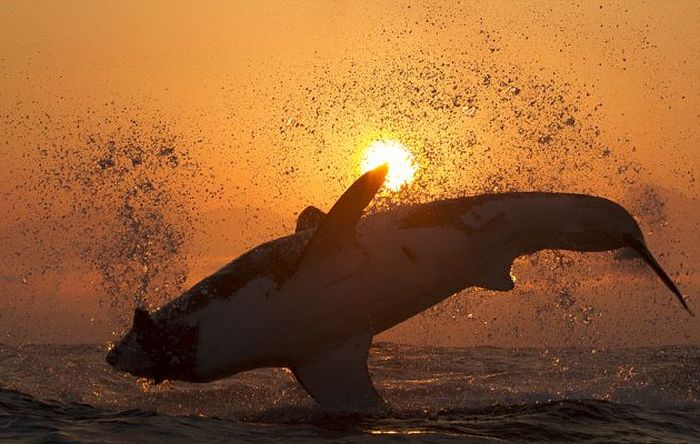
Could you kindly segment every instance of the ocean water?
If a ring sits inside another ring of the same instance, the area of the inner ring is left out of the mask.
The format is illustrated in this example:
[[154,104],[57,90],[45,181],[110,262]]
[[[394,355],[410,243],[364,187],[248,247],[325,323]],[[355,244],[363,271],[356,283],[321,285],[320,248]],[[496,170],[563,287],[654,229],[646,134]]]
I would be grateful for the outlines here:
[[700,346],[605,350],[585,349],[540,349],[419,347],[379,342],[371,347],[370,370],[378,390],[393,408],[390,414],[371,417],[333,417],[323,412],[302,391],[289,372],[281,369],[256,370],[209,384],[166,383],[156,386],[115,372],[104,363],[105,345],[38,345],[0,346],[0,441],[19,442],[153,443],[206,442],[555,442],[700,442]]

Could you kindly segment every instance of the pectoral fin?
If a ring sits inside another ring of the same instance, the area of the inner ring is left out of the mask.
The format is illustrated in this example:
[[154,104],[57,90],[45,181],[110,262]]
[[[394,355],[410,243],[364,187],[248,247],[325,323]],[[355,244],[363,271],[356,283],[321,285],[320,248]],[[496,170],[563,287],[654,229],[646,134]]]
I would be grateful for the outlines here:
[[298,381],[310,396],[325,408],[337,413],[356,413],[382,409],[384,403],[372,384],[367,368],[367,359],[372,337],[368,335],[353,339],[333,348],[324,351],[298,364],[292,369]]

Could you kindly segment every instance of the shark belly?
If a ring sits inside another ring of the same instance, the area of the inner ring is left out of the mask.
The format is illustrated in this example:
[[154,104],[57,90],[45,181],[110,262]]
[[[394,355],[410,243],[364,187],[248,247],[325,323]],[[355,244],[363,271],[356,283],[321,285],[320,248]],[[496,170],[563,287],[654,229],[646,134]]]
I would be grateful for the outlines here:
[[372,334],[378,334],[440,302],[467,286],[473,246],[470,238],[461,230],[450,227],[433,227],[427,228],[394,231],[392,237],[381,233],[368,233],[367,237],[368,245],[372,245],[369,272],[366,297],[373,299],[367,302],[372,311],[371,326]]
[[469,238],[460,230],[445,227],[425,229],[399,230],[374,230],[367,226],[367,230],[358,230],[358,249],[330,258],[310,270],[304,270],[279,298],[297,301],[303,312],[288,307],[284,317],[280,322],[289,326],[299,343],[294,345],[289,340],[286,346],[298,353],[311,352],[334,343],[343,342],[362,335],[375,335],[413,316],[448,297],[466,286],[467,278],[465,259],[469,250]]

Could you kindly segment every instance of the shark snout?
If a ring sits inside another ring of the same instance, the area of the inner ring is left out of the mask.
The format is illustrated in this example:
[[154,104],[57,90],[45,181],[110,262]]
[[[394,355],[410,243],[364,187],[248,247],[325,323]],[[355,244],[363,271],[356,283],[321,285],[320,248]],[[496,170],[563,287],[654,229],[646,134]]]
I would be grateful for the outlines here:
[[692,316],[694,316],[694,314],[688,306],[684,296],[681,293],[677,286],[655,258],[644,241],[637,236],[631,235],[625,235],[625,241],[629,247],[636,251],[646,263],[650,266],[660,279],[666,286],[677,298],[686,311]]

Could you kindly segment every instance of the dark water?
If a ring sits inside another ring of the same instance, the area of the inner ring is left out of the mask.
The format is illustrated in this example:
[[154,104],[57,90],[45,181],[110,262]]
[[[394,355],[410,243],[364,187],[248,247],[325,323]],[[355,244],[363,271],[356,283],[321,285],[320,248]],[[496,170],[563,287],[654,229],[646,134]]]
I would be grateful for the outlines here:
[[358,442],[370,441],[477,442],[700,442],[700,347],[677,347],[612,350],[568,349],[444,348],[402,346],[384,343],[373,346],[369,367],[379,391],[391,405],[394,413],[382,417],[342,418],[328,416],[311,402],[286,370],[264,369],[205,385],[169,383],[156,387],[114,372],[103,363],[105,347],[89,345],[72,346],[36,345],[18,347],[0,346],[0,439],[12,442],[92,442],[103,443],[152,442],[307,442],[311,441]]

